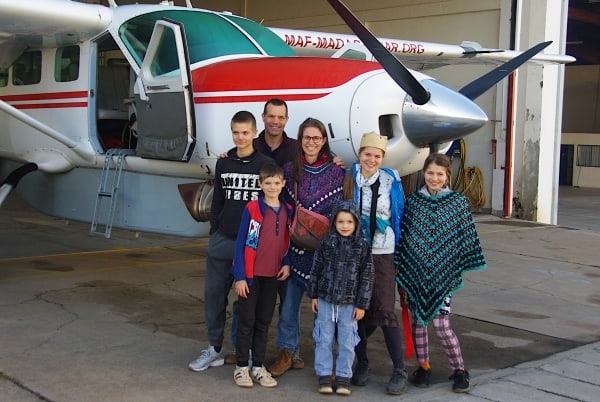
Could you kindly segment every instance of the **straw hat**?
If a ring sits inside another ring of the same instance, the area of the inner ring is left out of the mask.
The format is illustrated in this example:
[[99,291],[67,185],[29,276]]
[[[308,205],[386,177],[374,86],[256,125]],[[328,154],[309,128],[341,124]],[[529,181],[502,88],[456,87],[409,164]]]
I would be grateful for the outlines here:
[[386,136],[382,136],[377,133],[372,131],[373,132],[366,133],[362,136],[359,148],[372,147],[380,149],[384,152],[386,152],[388,138]]

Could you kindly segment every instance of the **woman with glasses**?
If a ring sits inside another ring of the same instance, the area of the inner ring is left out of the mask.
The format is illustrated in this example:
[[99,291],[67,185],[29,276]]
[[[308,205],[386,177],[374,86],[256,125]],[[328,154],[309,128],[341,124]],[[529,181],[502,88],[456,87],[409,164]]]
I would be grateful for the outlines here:
[[[336,164],[329,145],[326,129],[323,123],[316,119],[308,118],[299,126],[296,151],[293,160],[284,165],[284,171],[287,192],[292,200],[303,207],[330,218],[334,206],[342,200],[342,192],[344,169]],[[314,253],[298,246],[291,242],[289,253],[291,264],[291,278],[286,281],[280,309],[277,346],[279,350],[277,360],[268,368],[273,376],[280,376],[291,368],[299,368],[303,367],[293,359],[300,360],[299,349],[300,327],[300,304],[308,282],[313,260]]]

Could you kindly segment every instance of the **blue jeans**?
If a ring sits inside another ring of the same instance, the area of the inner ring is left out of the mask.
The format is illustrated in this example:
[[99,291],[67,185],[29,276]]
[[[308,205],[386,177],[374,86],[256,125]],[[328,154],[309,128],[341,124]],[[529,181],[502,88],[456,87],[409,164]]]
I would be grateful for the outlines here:
[[233,276],[231,273],[231,268],[235,244],[235,239],[231,239],[223,235],[217,231],[210,236],[207,253],[205,287],[205,296],[204,303],[206,324],[209,344],[215,347],[221,347],[223,343],[225,323],[226,323],[226,310],[228,303],[228,297],[233,281]]
[[299,355],[300,323],[300,304],[306,289],[291,279],[288,279],[280,285],[280,303],[277,344],[278,350],[287,350],[293,355]]
[[315,343],[315,371],[318,376],[328,376],[332,374],[333,368],[333,351],[336,338],[336,326],[337,328],[338,354],[336,361],[336,377],[352,378],[352,367],[355,356],[354,350],[360,339],[358,335],[357,322],[353,317],[354,305],[334,305],[320,298],[318,300],[318,311],[313,332],[313,336]]

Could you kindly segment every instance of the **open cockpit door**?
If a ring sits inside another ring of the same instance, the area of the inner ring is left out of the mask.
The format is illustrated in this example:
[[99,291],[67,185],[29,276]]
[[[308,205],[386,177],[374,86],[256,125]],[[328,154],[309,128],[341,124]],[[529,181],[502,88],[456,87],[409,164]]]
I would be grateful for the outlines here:
[[157,20],[135,86],[135,111],[137,119],[137,132],[138,138],[136,156],[158,159],[180,161],[188,161],[195,145],[195,124],[193,94],[187,45],[183,25],[174,21],[166,20]]

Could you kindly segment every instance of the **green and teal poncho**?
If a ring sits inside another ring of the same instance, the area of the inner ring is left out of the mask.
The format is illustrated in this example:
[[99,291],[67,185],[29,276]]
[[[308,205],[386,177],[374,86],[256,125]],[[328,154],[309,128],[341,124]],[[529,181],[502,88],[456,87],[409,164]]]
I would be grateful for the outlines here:
[[456,192],[448,191],[436,196],[431,196],[418,192],[413,193],[406,201],[401,230],[401,237],[396,247],[395,256],[395,263],[398,267],[396,281],[407,294],[417,318],[424,326],[435,317],[443,303],[444,298],[463,285],[462,275],[464,271],[481,269],[486,267],[482,250],[466,197]]

